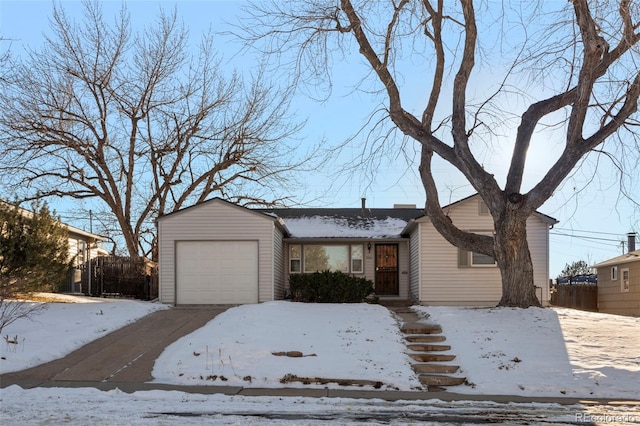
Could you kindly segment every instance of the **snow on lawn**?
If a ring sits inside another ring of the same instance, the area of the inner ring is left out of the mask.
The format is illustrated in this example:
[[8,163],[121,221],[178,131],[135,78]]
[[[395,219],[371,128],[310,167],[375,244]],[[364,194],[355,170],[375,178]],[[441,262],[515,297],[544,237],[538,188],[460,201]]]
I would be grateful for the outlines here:
[[[3,335],[13,339],[17,337],[18,345],[10,345],[2,341],[0,345],[0,374],[22,370],[60,358],[90,342],[139,319],[156,310],[169,308],[165,305],[154,303],[120,299],[106,299],[53,294],[45,294],[46,298],[57,302],[47,304],[45,310],[35,315],[30,319],[20,319],[4,328]],[[44,302],[28,302],[36,305]]]
[[461,365],[462,373],[472,385],[452,388],[454,392],[480,394],[507,394],[535,396],[623,398],[640,399],[640,318],[636,318],[587,312],[562,308],[540,309],[493,308],[489,309],[438,307],[415,307],[420,312],[429,316],[428,321],[440,324],[457,359],[451,363]]
[[[290,375],[309,378],[370,380],[382,382],[382,388],[410,390],[422,387],[411,367],[397,321],[387,309],[379,305],[357,304],[311,304],[278,301],[235,307],[219,315],[202,328],[180,339],[167,348],[156,361],[153,372],[154,382],[188,385],[229,385],[249,387],[340,387],[335,383],[305,385],[299,382],[281,383],[281,379]],[[291,351],[302,352],[302,357],[277,356],[273,354]]]
[[[230,385],[248,387],[339,387],[335,383],[305,385],[299,382],[279,383],[287,375],[312,378],[369,380],[383,383],[382,389],[412,390],[420,386],[412,368],[395,318],[382,306],[362,304],[306,304],[278,301],[231,308],[200,329],[182,338],[167,348],[157,360],[153,372],[154,382],[194,385]],[[429,316],[428,321],[440,324],[456,359],[449,363],[458,365],[470,384],[448,388],[451,392],[471,394],[512,394],[524,396],[626,398],[640,400],[640,319],[566,309],[520,309],[500,308],[482,309],[451,307],[415,307],[418,311]],[[137,301],[72,297],[77,303],[48,303],[48,309],[31,320],[21,320],[8,326],[2,335],[18,336],[19,345],[0,344],[0,373],[17,371],[61,357],[83,345],[158,309],[167,309],[165,305]],[[274,352],[300,351],[305,357],[274,356]]]

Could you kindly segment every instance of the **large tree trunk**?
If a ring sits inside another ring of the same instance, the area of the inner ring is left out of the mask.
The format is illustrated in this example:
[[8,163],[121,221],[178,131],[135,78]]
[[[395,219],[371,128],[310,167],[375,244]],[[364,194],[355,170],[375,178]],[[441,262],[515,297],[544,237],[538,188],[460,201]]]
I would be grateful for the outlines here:
[[534,280],[533,266],[527,239],[526,226],[527,217],[522,217],[514,211],[508,211],[496,223],[496,229],[494,250],[496,260],[500,269],[502,280],[502,297],[498,306],[506,306],[527,308],[533,306],[542,306],[536,295]]

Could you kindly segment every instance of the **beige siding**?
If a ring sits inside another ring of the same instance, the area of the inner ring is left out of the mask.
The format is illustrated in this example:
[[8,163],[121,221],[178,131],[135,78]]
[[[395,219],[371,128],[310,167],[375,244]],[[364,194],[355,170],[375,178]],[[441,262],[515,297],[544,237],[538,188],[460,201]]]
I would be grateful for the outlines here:
[[[640,261],[636,261],[598,268],[598,308],[599,312],[621,315],[640,316]],[[621,291],[622,269],[629,268],[629,291],[625,292]],[[611,266],[618,266],[617,280],[611,280]]]
[[410,237],[410,258],[409,260],[410,264],[409,271],[409,298],[413,301],[420,301],[420,288],[421,272],[420,268],[421,250],[420,251],[421,243],[421,238],[420,227],[416,227]]
[[[418,245],[420,253],[419,270],[413,272],[420,274],[420,304],[445,305],[495,306],[499,301],[502,294],[500,270],[494,266],[458,267],[458,249],[445,240],[436,230],[427,218],[419,219],[420,237]],[[543,304],[548,300],[548,226],[532,215],[527,224],[527,230],[534,269],[535,284],[542,288]],[[489,214],[480,214],[477,196],[450,207],[447,213],[454,223],[462,229],[479,233],[493,230],[493,220]]]
[[550,298],[549,289],[549,237],[548,239],[549,226],[533,215],[527,220],[527,238],[531,255],[534,271],[534,281],[536,288],[536,294],[539,298],[542,294],[541,304],[548,307]]
[[409,245],[409,241],[405,241],[398,243],[399,283],[399,298],[405,300],[409,299],[409,290],[410,266]]
[[273,234],[274,223],[273,219],[217,199],[215,199],[161,218],[158,223],[159,251],[159,298],[162,303],[175,304],[175,279],[176,275],[175,264],[176,255],[175,251],[176,241],[211,241],[258,240],[258,298],[260,302],[273,300],[274,259]]
[[274,226],[273,237],[273,264],[274,268],[273,270],[274,274],[273,281],[274,284],[273,289],[274,293],[273,300],[285,299],[285,285],[284,268],[285,270],[284,252],[283,233],[278,227]]

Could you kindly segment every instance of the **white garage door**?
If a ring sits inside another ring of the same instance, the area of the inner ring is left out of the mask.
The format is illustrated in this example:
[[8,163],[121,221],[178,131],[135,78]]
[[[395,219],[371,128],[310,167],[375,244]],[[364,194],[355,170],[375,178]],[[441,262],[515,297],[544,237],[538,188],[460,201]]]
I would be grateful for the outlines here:
[[258,303],[258,241],[183,241],[177,243],[176,268],[177,304],[233,304]]

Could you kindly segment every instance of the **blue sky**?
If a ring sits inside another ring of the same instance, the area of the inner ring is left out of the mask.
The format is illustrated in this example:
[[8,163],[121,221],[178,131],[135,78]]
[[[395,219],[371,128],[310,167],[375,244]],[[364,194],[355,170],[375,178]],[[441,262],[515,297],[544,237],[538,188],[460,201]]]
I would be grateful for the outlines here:
[[[594,156],[541,207],[540,211],[559,220],[551,235],[551,277],[555,277],[567,263],[579,260],[595,263],[622,254],[621,242],[626,240],[626,233],[630,231],[640,232],[640,210],[631,203],[620,199],[615,175],[608,164],[599,163],[597,177],[593,179],[596,158]],[[329,167],[309,177],[306,192],[297,194],[301,202],[332,207],[358,207],[365,196],[369,207],[390,207],[397,203],[423,205],[426,198],[414,166],[408,170],[402,159],[390,158],[385,164],[381,164],[374,179],[364,175],[341,176],[337,178],[331,173],[336,170]],[[323,103],[316,103],[301,94],[294,104],[296,115],[307,123],[302,135],[309,144],[317,143],[323,138],[332,144],[338,144],[355,134],[377,104],[369,97],[353,90],[361,74],[361,59],[355,52],[353,57],[336,65],[334,92],[329,100]],[[224,31],[223,21],[235,22],[241,1],[226,1],[222,0],[162,1],[127,1],[134,26],[139,26],[155,18],[160,7],[170,10],[177,4],[179,16],[189,28],[194,47],[200,34],[211,26],[214,31]],[[0,5],[0,32],[4,38],[12,39],[12,52],[19,53],[25,45],[38,49],[43,41],[43,34],[49,31],[48,19],[52,9],[51,1],[29,0],[1,0]],[[553,160],[554,146],[548,143],[552,136],[540,134],[531,146],[525,178],[525,189],[534,184],[547,170]],[[473,193],[473,189],[453,168],[443,163],[436,163],[435,172],[441,183],[441,202],[446,203],[455,201]],[[481,155],[481,162],[494,171],[499,181],[508,166],[510,150],[500,146]],[[251,67],[256,59],[248,56],[233,56],[240,46],[227,38],[219,37],[217,46],[233,66]],[[88,221],[73,214],[73,206],[63,203],[54,205],[65,221],[77,227],[88,229]],[[80,11],[80,1],[66,0],[61,3],[70,15],[75,16]],[[345,163],[358,153],[358,147],[353,147],[342,152],[340,160]],[[120,7],[120,1],[104,1],[105,16]],[[633,191],[640,201],[640,187],[637,179]],[[421,97],[417,94],[416,105]]]

